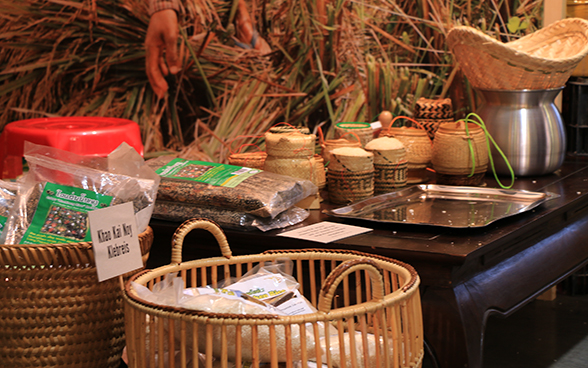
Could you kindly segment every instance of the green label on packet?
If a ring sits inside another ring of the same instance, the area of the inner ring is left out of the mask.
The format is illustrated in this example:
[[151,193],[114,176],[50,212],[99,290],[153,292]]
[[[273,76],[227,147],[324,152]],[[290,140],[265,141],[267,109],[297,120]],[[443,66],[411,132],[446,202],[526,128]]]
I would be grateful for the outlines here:
[[212,185],[233,188],[248,178],[262,171],[257,169],[231,165],[207,162],[188,160],[177,158],[155,171],[162,177],[180,179],[200,182]]
[[3,216],[0,216],[0,236],[1,236],[4,229],[5,224],[7,220],[7,217]]
[[39,199],[38,205],[32,220],[20,243],[25,244],[54,244],[87,241],[91,241],[91,236],[88,226],[87,213],[93,210],[110,206],[113,197],[79,188],[47,183]]

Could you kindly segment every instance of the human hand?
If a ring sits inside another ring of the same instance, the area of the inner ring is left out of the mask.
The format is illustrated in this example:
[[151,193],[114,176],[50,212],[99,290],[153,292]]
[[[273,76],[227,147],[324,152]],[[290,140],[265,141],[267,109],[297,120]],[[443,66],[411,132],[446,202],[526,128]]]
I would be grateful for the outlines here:
[[146,72],[150,83],[154,91],[159,98],[163,98],[168,89],[168,85],[164,77],[170,73],[174,74],[178,73],[180,69],[177,42],[179,35],[177,16],[176,12],[171,9],[165,9],[152,14],[149,24],[145,41],[146,53]]

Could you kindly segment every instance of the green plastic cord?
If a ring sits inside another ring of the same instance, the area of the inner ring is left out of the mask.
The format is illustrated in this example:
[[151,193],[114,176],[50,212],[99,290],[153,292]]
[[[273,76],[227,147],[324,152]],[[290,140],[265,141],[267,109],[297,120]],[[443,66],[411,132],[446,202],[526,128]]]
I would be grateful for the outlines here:
[[[469,137],[468,123],[472,123],[477,125],[481,127],[484,132],[486,136],[486,140],[489,157],[490,164],[495,178],[500,187],[504,189],[510,189],[514,184],[515,178],[514,171],[507,158],[490,134],[487,129],[484,122],[478,114],[474,113],[470,113],[463,119],[459,120],[465,122],[465,129],[466,133]],[[504,186],[498,177],[496,171],[491,153],[490,140],[504,160],[511,174],[511,184],[508,186]],[[468,177],[473,176],[475,171],[475,155],[471,139],[468,139],[468,143],[471,155],[473,165],[472,170]],[[475,121],[469,117],[473,117],[478,118],[479,122]]]

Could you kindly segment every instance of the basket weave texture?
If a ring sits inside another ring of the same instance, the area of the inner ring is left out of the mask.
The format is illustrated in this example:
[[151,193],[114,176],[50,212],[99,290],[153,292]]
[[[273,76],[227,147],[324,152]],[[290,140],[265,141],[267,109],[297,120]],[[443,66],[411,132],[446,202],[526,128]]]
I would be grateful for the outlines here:
[[[33,367],[118,368],[125,343],[124,320],[121,286],[118,278],[98,282],[91,241],[67,244],[41,245],[0,245],[0,275],[2,282],[0,289],[0,365],[4,367]],[[153,238],[153,230],[149,228],[139,236],[144,264],[148,258]],[[128,278],[135,272],[122,276]]]
[[[214,285],[229,277],[239,277],[261,263],[274,262],[286,258],[292,260],[292,274],[300,284],[300,291],[318,311],[314,313],[286,316],[212,313],[151,304],[139,298],[130,281],[125,286],[125,311],[129,367],[157,367],[161,357],[175,359],[175,366],[188,367],[197,350],[201,354],[200,366],[240,366],[249,361],[255,366],[265,362],[270,367],[294,367],[299,361],[316,360],[317,366],[336,367],[344,361],[349,368],[370,367],[421,367],[423,357],[423,334],[418,275],[411,266],[385,257],[349,251],[311,249],[268,251],[261,254],[233,257],[221,229],[202,219],[192,219],[181,225],[172,239],[172,261],[170,265],[147,271],[135,276],[130,280],[151,288],[170,272],[179,272],[187,287]],[[208,229],[218,241],[224,257],[182,262],[181,253],[183,239],[188,232],[198,228]],[[172,361],[166,361],[164,366],[171,366]],[[172,349],[178,354],[173,354],[167,349]]]
[[537,31],[510,42],[504,43],[472,27],[464,26],[453,27],[448,33],[447,38],[448,47],[459,63],[464,73],[474,88],[483,89],[517,90],[532,89],[545,89],[563,87],[578,64],[588,53],[588,21],[580,18],[567,18],[551,24]]

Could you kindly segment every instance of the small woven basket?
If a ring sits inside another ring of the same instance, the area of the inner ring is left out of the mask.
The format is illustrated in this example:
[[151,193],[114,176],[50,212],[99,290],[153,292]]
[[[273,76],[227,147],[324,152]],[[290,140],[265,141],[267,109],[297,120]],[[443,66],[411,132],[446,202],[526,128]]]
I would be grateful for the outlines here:
[[438,184],[455,185],[479,185],[488,169],[489,157],[485,134],[482,128],[472,123],[467,123],[468,129],[466,133],[466,124],[462,120],[457,122],[440,125],[437,136],[433,144],[432,165],[436,173],[436,181]]
[[258,169],[263,170],[265,160],[267,156],[267,152],[247,152],[245,153],[236,153],[229,155],[228,160],[230,165],[240,166]]
[[312,181],[316,185],[318,186],[318,182],[316,174],[316,161],[314,157],[298,157],[290,158],[269,156],[265,159],[264,170],[266,171],[274,173]]
[[359,201],[374,196],[374,169],[365,171],[337,171],[330,169],[327,172],[327,182],[329,201],[336,204],[346,204]]
[[268,156],[291,158],[305,158],[312,157],[315,153],[316,135],[307,133],[307,128],[302,130],[285,126],[287,127],[274,127],[265,134],[265,142],[266,146],[265,150]]
[[[424,354],[422,317],[418,274],[411,266],[386,257],[351,251],[310,249],[278,250],[245,256],[233,256],[222,230],[210,221],[194,218],[181,225],[172,238],[171,264],[133,276],[125,286],[124,299],[127,340],[128,364],[129,368],[180,367],[231,367],[254,366],[283,367],[310,366],[310,360],[319,367],[382,368],[386,367],[421,368]],[[285,316],[230,313],[214,313],[154,304],[141,299],[132,285],[132,281],[152,289],[170,273],[179,273],[186,287],[218,286],[223,280],[240,277],[259,264],[269,264],[290,258],[292,265],[291,274],[300,285],[299,291],[318,311],[313,313]],[[224,257],[220,257],[182,262],[183,239],[192,229],[206,229],[217,239]]]
[[474,88],[487,89],[521,90],[528,89],[546,89],[563,87],[580,61],[588,54],[588,21],[578,18],[567,18],[551,24],[535,32],[510,42],[503,43],[472,27],[460,26],[452,28],[447,34],[447,45],[460,65],[463,72]]
[[393,137],[402,142],[406,150],[406,158],[408,161],[407,184],[414,184],[421,183],[427,180],[429,176],[427,169],[430,163],[432,155],[432,141],[428,133],[421,124],[417,122],[421,126],[417,128],[409,126],[391,127],[381,132],[379,136],[388,136]]
[[390,192],[407,185],[407,168],[408,164],[406,159],[395,164],[374,164],[374,194],[381,194]]
[[326,140],[321,144],[321,154],[324,160],[324,162],[328,164],[332,159],[331,155],[331,151],[337,148],[344,147],[361,147],[361,143],[359,141],[355,141],[349,140],[345,138]]
[[370,141],[374,138],[374,131],[370,123],[362,122],[342,122],[336,124],[335,129],[335,138],[341,138],[345,137],[349,135],[349,133],[353,133],[359,137],[362,148]]
[[[98,282],[91,241],[67,244],[41,245],[0,245],[0,295],[0,347],[1,367],[33,367],[118,368],[125,343],[124,320],[121,286],[118,278]],[[138,236],[145,265],[153,240],[153,230],[149,228]],[[128,278],[138,270],[122,277]]]
[[454,121],[452,102],[450,98],[438,99],[430,99],[421,97],[417,101],[415,107],[415,118],[420,125],[426,130],[431,140],[434,140],[436,131],[437,131],[440,124],[449,123]]

